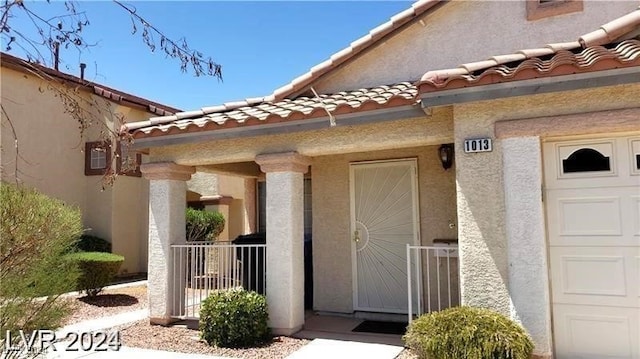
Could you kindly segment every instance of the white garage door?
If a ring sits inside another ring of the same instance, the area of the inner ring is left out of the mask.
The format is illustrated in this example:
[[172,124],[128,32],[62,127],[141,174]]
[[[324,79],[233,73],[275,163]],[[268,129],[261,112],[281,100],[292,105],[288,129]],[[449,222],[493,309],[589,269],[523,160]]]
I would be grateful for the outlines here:
[[554,341],[556,358],[640,358],[640,137],[615,138],[545,143],[545,195],[549,241]]

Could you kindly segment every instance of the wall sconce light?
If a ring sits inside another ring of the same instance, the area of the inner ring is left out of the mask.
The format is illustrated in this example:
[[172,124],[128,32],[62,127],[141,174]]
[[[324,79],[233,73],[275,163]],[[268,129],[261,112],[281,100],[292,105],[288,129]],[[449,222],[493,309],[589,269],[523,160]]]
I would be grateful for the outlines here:
[[453,162],[454,154],[454,145],[452,144],[442,144],[439,148],[438,152],[442,165],[442,167],[446,170],[450,168],[451,168]]

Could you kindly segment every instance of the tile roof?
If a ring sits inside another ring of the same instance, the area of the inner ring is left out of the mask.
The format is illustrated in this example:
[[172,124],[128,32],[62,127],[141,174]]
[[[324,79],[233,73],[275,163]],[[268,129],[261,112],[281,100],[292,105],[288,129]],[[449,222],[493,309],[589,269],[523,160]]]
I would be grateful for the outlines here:
[[124,130],[132,132],[134,138],[158,136],[186,132],[202,131],[281,122],[323,117],[329,112],[333,115],[338,115],[406,105],[416,104],[417,88],[408,81],[396,84],[333,94],[322,94],[317,97],[300,97],[292,100],[288,99],[280,101],[267,101],[240,107],[226,107],[225,105],[208,108],[209,112],[202,110],[179,113],[173,116],[153,118],[149,120],[125,125]]
[[418,83],[418,90],[422,93],[497,83],[596,71],[615,68],[634,66],[640,66],[640,36],[615,43],[622,37],[636,30],[640,30],[640,8],[602,26],[597,30],[581,36],[577,41],[562,43],[553,43],[540,48],[522,50],[506,55],[494,56],[487,60],[459,65],[459,67],[426,72]]
[[[623,36],[630,34],[640,35],[640,8],[628,14],[602,26],[598,30],[581,36],[577,41],[549,44],[541,48],[525,49],[512,54],[494,56],[487,60],[464,64],[455,68],[428,72],[424,74],[421,80],[414,83],[404,82],[398,84],[338,93],[329,95],[321,94],[320,99],[311,97],[301,97],[293,99],[276,99],[283,94],[248,99],[162,117],[153,117],[146,121],[126,124],[122,129],[133,134],[134,138],[151,137],[181,133],[221,129],[323,117],[329,112],[337,115],[418,103],[418,93],[543,77],[563,75],[640,65],[640,38],[621,40]],[[426,0],[416,2],[412,7],[414,14],[432,7],[439,1]],[[407,10],[405,15],[397,14],[396,19],[404,18],[411,12]],[[303,84],[299,79],[292,82]],[[306,78],[313,78],[317,75],[310,75]]]
[[178,109],[152,101],[121,91],[65,73],[38,64],[32,63],[20,58],[1,52],[0,57],[1,63],[3,67],[7,67],[21,72],[38,76],[42,78],[47,77],[58,80],[62,82],[77,85],[100,96],[115,102],[121,102],[143,108],[146,111],[161,116],[171,115],[181,111]]

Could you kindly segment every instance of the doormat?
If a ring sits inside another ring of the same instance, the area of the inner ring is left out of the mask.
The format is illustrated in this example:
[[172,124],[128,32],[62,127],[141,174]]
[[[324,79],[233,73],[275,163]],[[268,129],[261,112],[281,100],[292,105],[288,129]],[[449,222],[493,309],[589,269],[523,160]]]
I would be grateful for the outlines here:
[[405,334],[408,323],[404,322],[395,322],[375,321],[365,320],[360,324],[353,329],[352,328],[352,332],[365,332],[385,334],[392,334],[401,335]]

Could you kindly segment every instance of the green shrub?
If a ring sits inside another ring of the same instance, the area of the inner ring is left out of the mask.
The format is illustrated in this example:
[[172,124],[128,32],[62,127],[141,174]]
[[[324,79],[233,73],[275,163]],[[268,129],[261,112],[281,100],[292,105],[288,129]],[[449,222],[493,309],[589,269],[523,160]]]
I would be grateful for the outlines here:
[[[81,214],[77,208],[71,207],[58,200],[50,198],[36,191],[5,183],[0,183],[0,302],[0,351],[4,350],[6,331],[13,334],[14,339],[19,338],[17,331],[21,329],[28,333],[37,329],[55,329],[62,325],[71,308],[70,302],[59,298],[59,294],[75,290],[76,283],[79,273],[74,265],[64,260],[63,255],[74,248],[75,242],[82,232]],[[46,299],[38,298],[46,295]]]
[[112,247],[111,243],[104,239],[93,235],[83,234],[77,244],[77,248],[79,251],[90,252],[106,252],[110,253],[112,251]]
[[220,212],[214,211],[199,210],[191,208],[187,208],[186,215],[186,241],[213,241],[217,240],[219,235],[223,232],[225,225],[225,218]]
[[417,353],[419,358],[440,359],[456,359],[460,358],[473,359],[529,359],[533,350],[533,342],[524,329],[518,324],[503,315],[486,309],[468,307],[462,306],[424,315],[412,322],[403,338],[406,345]]
[[101,252],[80,252],[67,255],[68,260],[77,264],[81,272],[78,282],[77,290],[83,291],[90,297],[96,296],[103,288],[112,282],[120,267],[124,260],[124,257],[119,255]]
[[226,290],[217,290],[211,293],[208,298],[203,301],[200,313],[200,320],[199,325],[202,338],[210,345],[235,348],[256,346],[266,341],[270,337],[266,300],[264,296],[252,291],[246,291],[240,288]]

